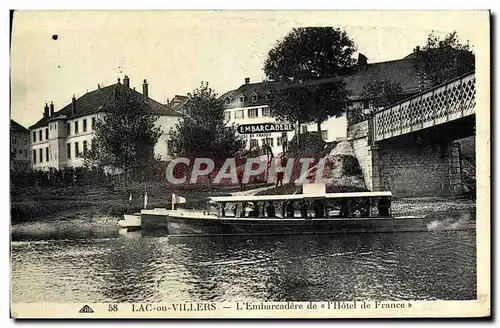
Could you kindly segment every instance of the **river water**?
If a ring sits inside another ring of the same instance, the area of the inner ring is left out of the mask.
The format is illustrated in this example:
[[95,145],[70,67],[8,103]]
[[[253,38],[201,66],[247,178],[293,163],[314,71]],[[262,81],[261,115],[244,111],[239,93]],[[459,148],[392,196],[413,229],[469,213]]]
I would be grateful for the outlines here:
[[14,226],[11,243],[12,271],[11,278],[12,302],[164,302],[187,301],[272,301],[381,300],[460,300],[476,298],[476,254],[474,230],[458,231],[438,231],[411,233],[388,233],[304,236],[233,237],[229,238],[198,237],[148,236],[139,232],[123,233],[117,229],[114,218],[103,223],[101,218],[97,229],[94,222],[80,225],[77,231],[74,223],[28,223]]

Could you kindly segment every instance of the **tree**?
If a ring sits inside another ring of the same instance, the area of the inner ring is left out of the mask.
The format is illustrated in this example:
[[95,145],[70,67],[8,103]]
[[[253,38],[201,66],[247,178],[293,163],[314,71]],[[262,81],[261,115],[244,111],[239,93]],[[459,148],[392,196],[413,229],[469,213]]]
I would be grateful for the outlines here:
[[370,82],[363,87],[359,97],[370,103],[371,107],[370,112],[363,112],[363,108],[355,108],[350,111],[348,117],[348,124],[350,125],[358,123],[368,118],[375,110],[389,106],[401,100],[405,97],[403,93],[403,89],[400,82],[395,82],[385,79],[381,80],[377,80]]
[[96,121],[94,134],[91,145],[91,149],[83,154],[86,164],[101,167],[109,167],[122,170],[127,181],[131,173],[139,171],[154,163],[154,146],[162,133],[160,128],[155,126],[157,117],[153,115],[151,108],[145,101],[117,85],[112,95],[113,99],[109,108],[104,111],[103,118]]
[[327,78],[338,77],[349,73],[354,63],[353,55],[356,50],[354,43],[344,31],[330,27],[309,27],[305,28],[295,28],[271,49],[265,62],[264,69],[267,79],[277,81],[277,87],[270,105],[271,114],[280,118],[299,123],[299,133],[301,123],[317,122],[319,132],[321,131],[320,124],[330,116],[341,116],[345,111],[348,94],[343,81],[333,79],[327,83],[316,83],[312,81]]
[[372,106],[377,109],[386,107],[395,103],[403,99],[404,97],[403,90],[402,86],[400,82],[395,82],[385,79],[383,80],[376,80],[369,83],[362,88],[361,95],[362,98],[371,101]]
[[423,73],[427,80],[431,82],[432,86],[438,85],[456,77],[470,72],[475,69],[475,56],[468,42],[465,44],[460,43],[457,33],[455,31],[447,35],[442,41],[436,34],[430,33],[425,44],[422,49],[418,48],[416,52],[418,60],[416,64],[418,70]]
[[217,94],[214,90],[210,88],[208,82],[202,82],[200,87],[193,91],[189,100],[186,104],[186,109],[180,121],[176,125],[176,129],[169,131],[169,154],[175,157],[185,157],[189,158],[200,157],[209,158],[215,161],[216,166],[226,159],[234,156],[243,149],[244,145],[242,140],[237,135],[236,127],[234,125],[230,126],[226,126],[224,115],[224,110],[222,102],[217,98]]

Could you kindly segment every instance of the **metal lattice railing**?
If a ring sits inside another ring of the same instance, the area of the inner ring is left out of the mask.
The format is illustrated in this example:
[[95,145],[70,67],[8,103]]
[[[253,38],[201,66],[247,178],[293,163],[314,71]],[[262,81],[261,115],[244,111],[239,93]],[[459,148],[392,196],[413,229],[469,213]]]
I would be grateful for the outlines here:
[[455,79],[426,92],[413,97],[407,100],[403,101],[374,114],[373,121],[373,135],[374,141],[378,141],[440,124],[473,114],[475,113],[475,103],[476,86],[475,72],[465,76]]

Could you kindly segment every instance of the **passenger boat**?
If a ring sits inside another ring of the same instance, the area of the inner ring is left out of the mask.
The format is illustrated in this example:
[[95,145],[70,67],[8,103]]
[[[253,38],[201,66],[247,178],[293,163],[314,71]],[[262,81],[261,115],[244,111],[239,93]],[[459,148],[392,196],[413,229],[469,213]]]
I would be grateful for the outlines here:
[[304,185],[303,194],[276,195],[232,196],[209,197],[209,205],[207,209],[202,211],[195,211],[179,209],[166,212],[168,231],[169,235],[269,235],[292,234],[323,234],[346,233],[379,232],[427,231],[432,219],[421,216],[408,216],[396,217],[392,215],[391,203],[392,193],[388,191],[336,193],[326,193],[324,185],[310,187]]

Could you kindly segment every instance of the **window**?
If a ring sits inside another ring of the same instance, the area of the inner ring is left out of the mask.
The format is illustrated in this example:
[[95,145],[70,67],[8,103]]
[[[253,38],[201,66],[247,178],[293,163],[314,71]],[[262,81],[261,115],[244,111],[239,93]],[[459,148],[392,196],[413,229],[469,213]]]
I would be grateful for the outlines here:
[[41,147],[39,150],[39,162],[42,163],[43,161],[43,150]]
[[283,137],[277,137],[277,146],[282,146],[283,142]]
[[363,103],[363,108],[365,109],[370,108],[370,102],[367,100],[366,99]]
[[78,142],[75,142],[75,158],[78,158],[79,156],[79,146]]
[[31,151],[33,152],[33,164],[36,164],[36,150]]
[[71,133],[70,123],[68,123],[66,124],[67,130],[67,135],[70,135]]
[[257,102],[258,100],[258,94],[254,93],[253,93],[251,97],[252,102]]
[[49,149],[50,148],[46,147],[46,158],[45,158],[48,163],[49,160]]
[[237,110],[235,113],[235,117],[236,119],[240,118],[244,118],[244,110]]
[[49,124],[49,127],[51,131],[52,129],[52,124]]
[[321,132],[321,136],[323,140],[327,140],[328,138],[328,130],[322,130]]
[[13,143],[17,143],[17,139],[16,135],[11,135],[11,142]]
[[264,140],[263,138],[263,143],[264,143],[269,146],[272,147],[274,147],[274,138],[265,138]]
[[91,127],[93,131],[95,128],[96,118],[94,117],[92,117],[92,120]]
[[265,95],[265,99],[268,100],[272,99],[271,98],[271,92],[270,91],[266,91]]
[[231,112],[229,111],[225,111],[224,114],[224,119],[227,121],[231,119]]
[[251,108],[253,109],[248,109],[248,116],[249,118],[253,118],[258,117],[258,109],[256,108]]
[[244,95],[240,95],[239,98],[239,102],[242,103],[246,100],[245,99]]
[[301,126],[302,130],[302,133],[306,133],[308,131],[307,124],[306,126],[305,124]]
[[67,158],[70,159],[71,159],[71,145],[69,142],[67,145]]
[[36,140],[36,131],[34,131],[33,134],[33,141],[35,144]]
[[256,139],[250,139],[250,146],[251,148],[256,147],[258,147],[258,140]]
[[24,140],[24,145],[27,145],[28,143],[27,139],[28,141],[28,137],[25,137]]
[[231,98],[230,97],[226,97],[224,101],[226,105],[229,105],[231,102]]
[[86,132],[87,130],[87,119],[83,119],[83,132]]
[[77,134],[79,133],[79,130],[78,121],[73,122],[75,123],[75,129],[74,133]]
[[39,130],[39,141],[42,141],[43,139],[43,133],[42,135],[43,131],[41,130]]
[[47,127],[45,130],[45,139],[48,140],[49,138],[49,130]]
[[27,158],[28,158],[28,150],[25,150],[24,153],[24,157]]
[[269,107],[265,107],[263,108],[262,109],[262,115],[263,117],[270,116],[271,116],[270,112],[270,108]]
[[83,153],[86,154],[88,146],[87,142],[85,139],[83,142]]

